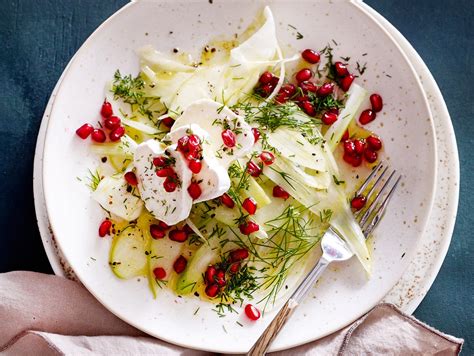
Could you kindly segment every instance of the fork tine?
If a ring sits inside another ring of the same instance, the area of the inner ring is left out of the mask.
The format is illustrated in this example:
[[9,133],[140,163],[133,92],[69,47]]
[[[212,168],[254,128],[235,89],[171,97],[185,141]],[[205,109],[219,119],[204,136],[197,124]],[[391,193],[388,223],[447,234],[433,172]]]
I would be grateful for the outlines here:
[[364,182],[355,193],[356,196],[361,195],[363,191],[364,192],[368,185],[374,177],[378,172],[379,170],[383,168],[384,164],[384,162],[382,161],[375,167],[369,175]]
[[378,224],[380,221],[388,204],[400,181],[402,176],[400,174],[397,179],[387,195],[386,195],[384,200],[383,201],[379,206],[373,218],[367,225],[363,230],[364,235],[367,239],[372,232]]
[[[375,180],[375,182],[371,187],[368,193],[365,195],[366,201],[370,201],[370,199],[372,196],[375,190],[379,185],[379,183],[381,183],[383,178],[388,171],[389,166],[386,166],[376,180],[375,175],[371,177],[374,177],[370,181],[368,180],[365,182],[369,183],[369,182],[375,179]],[[358,218],[359,223],[361,223],[361,216],[363,215],[364,209],[363,209],[354,213],[354,214],[357,220]],[[362,195],[363,191],[364,190],[359,189],[357,192],[357,195]]]

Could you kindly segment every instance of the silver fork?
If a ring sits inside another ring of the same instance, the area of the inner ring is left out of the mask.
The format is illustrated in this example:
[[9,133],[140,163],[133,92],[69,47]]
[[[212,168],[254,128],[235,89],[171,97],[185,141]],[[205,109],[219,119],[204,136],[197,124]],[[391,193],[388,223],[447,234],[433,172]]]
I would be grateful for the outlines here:
[[[267,351],[271,343],[278,334],[295,309],[304,299],[310,290],[331,262],[348,260],[354,255],[340,235],[334,228],[330,227],[323,236],[321,242],[322,256],[318,262],[308,274],[291,296],[247,354],[251,356],[264,355]],[[385,181],[384,178],[390,169],[381,162],[375,168],[356,192],[355,196],[365,196],[367,202],[371,202],[355,214],[361,228],[366,239],[368,238],[380,221],[387,206],[402,176],[393,171]],[[371,200],[375,193],[375,199]],[[368,193],[364,193],[368,188]]]

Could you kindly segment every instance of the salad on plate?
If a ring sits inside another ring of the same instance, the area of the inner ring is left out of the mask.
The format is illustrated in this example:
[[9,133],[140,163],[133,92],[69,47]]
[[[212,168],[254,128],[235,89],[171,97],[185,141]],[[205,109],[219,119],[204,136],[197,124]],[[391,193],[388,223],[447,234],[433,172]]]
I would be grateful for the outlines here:
[[97,155],[97,166],[90,169],[91,196],[106,212],[98,231],[100,237],[111,237],[109,264],[112,272],[119,278],[128,279],[145,276],[154,296],[166,287],[180,296],[198,297],[215,304],[215,310],[220,314],[245,306],[245,314],[254,321],[294,287],[320,255],[319,242],[329,225],[340,232],[369,276],[372,268],[370,252],[363,234],[352,213],[365,205],[365,197],[347,195],[340,171],[341,166],[372,168],[376,163],[383,143],[380,138],[364,128],[384,107],[379,94],[370,94],[370,107],[363,107],[369,95],[357,82],[358,75],[350,71],[349,58],[335,58],[331,44],[318,51],[311,48],[284,54],[277,40],[274,18],[267,6],[263,12],[245,32],[229,41],[215,41],[206,46],[198,59],[177,49],[170,54],[160,52],[150,46],[139,49],[140,69],[138,76],[124,75],[118,69],[106,88],[104,101],[100,110],[101,120],[94,126],[87,122],[75,132],[82,139],[91,139],[90,149]]

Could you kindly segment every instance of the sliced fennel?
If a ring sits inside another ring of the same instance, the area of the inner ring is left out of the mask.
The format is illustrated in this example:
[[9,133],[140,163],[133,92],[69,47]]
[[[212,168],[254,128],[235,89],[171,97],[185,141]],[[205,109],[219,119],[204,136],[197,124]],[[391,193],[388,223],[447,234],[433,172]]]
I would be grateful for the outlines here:
[[153,127],[150,126],[140,122],[125,118],[120,119],[124,125],[131,127],[148,135],[155,135],[159,133],[159,131],[157,128]]

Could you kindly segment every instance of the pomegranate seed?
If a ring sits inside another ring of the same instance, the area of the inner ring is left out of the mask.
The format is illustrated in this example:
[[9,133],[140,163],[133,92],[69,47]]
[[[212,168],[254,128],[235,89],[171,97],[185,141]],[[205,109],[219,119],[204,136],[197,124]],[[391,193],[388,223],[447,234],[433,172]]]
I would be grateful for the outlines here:
[[261,160],[264,164],[268,166],[272,164],[274,164],[273,163],[275,159],[274,155],[271,152],[267,151],[263,151],[259,156]]
[[354,156],[357,154],[356,151],[356,147],[354,141],[350,140],[347,140],[343,143],[345,155],[346,154],[350,156]]
[[375,119],[376,117],[376,115],[374,111],[370,109],[367,109],[362,112],[359,118],[359,122],[364,125],[369,123]]
[[325,97],[333,93],[334,89],[334,84],[332,83],[326,83],[319,87],[317,91],[317,95],[320,97]]
[[241,262],[235,262],[231,264],[229,268],[229,273],[233,274],[237,274],[240,269],[241,264],[239,263]]
[[300,105],[304,102],[309,101],[309,97],[306,95],[300,95],[295,98],[295,100],[299,102],[299,106]]
[[274,87],[278,84],[279,80],[279,77],[273,76],[270,82],[270,84],[273,88]]
[[156,279],[163,280],[166,276],[166,272],[164,268],[160,267],[157,267],[153,269],[153,273]]
[[309,63],[314,64],[318,63],[320,60],[320,54],[317,52],[311,49],[305,49],[302,53],[302,55],[303,59]]
[[251,320],[255,321],[259,319],[261,315],[260,311],[256,307],[251,304],[247,304],[245,307],[245,313],[247,317]]
[[215,279],[217,271],[215,267],[213,266],[208,266],[205,273],[205,278],[206,284],[211,284],[215,283]]
[[301,104],[303,110],[307,115],[312,117],[316,115],[316,111],[313,105],[308,101],[303,101]]
[[188,168],[193,172],[191,173],[197,174],[201,171],[202,167],[202,164],[200,160],[193,160],[189,161]]
[[230,252],[230,258],[232,262],[238,262],[248,258],[249,254],[248,250],[244,248],[239,248],[241,249],[237,249]]
[[284,92],[280,92],[276,95],[275,100],[276,102],[280,104],[282,104],[286,103],[289,99],[289,97],[287,93]]
[[169,117],[166,117],[162,119],[161,122],[165,127],[170,128],[172,127],[175,121],[173,118]]
[[350,74],[344,77],[340,80],[340,86],[343,91],[348,91],[351,85],[355,78],[352,74]]
[[362,158],[361,156],[353,155],[348,155],[346,152],[343,156],[344,161],[350,164],[354,167],[356,167],[360,166],[362,162]]
[[201,142],[200,138],[196,135],[189,135],[188,138],[188,149],[191,150],[195,150],[200,148]]
[[158,167],[162,167],[166,165],[166,161],[165,157],[161,156],[157,157],[156,156],[153,160],[153,164]]
[[116,116],[110,116],[104,120],[104,125],[107,129],[111,130],[115,129],[120,126],[121,122],[120,118]]
[[219,286],[216,284],[211,284],[206,287],[205,292],[208,297],[212,298],[216,297],[219,291]]
[[101,237],[105,237],[105,236],[110,234],[110,229],[112,225],[112,223],[110,220],[106,219],[100,224],[99,229],[99,236]]
[[178,139],[177,145],[177,149],[182,152],[185,153],[189,151],[188,143],[189,141],[189,136],[186,135]]
[[242,234],[246,235],[250,235],[250,234],[259,230],[259,225],[254,222],[250,221],[247,221],[239,226],[239,229]]
[[226,193],[225,193],[220,197],[220,201],[221,201],[223,205],[227,206],[228,208],[232,208],[236,205],[235,204],[232,198]]
[[113,113],[113,111],[111,103],[105,100],[104,101],[101,108],[101,115],[105,118],[110,117]]
[[149,230],[151,235],[153,239],[160,239],[165,237],[166,233],[160,226],[156,224],[151,224]]
[[257,129],[259,128],[252,128],[252,132],[254,137],[254,143],[255,143],[259,140],[260,136],[261,135],[259,130]]
[[374,151],[379,151],[382,147],[382,142],[379,137],[372,135],[368,137],[367,136],[366,141],[370,149]]
[[124,177],[128,184],[132,186],[136,186],[138,183],[137,177],[136,176],[134,172],[130,171],[130,172],[125,173]]
[[223,270],[218,270],[216,274],[216,278],[215,279],[218,286],[222,287],[226,285],[225,275],[225,271]]
[[192,198],[194,200],[198,199],[201,195],[202,192],[200,187],[198,183],[194,182],[192,182],[189,186],[187,190],[189,194]]
[[343,135],[341,139],[341,142],[343,142],[349,139],[349,132],[350,131],[346,130]]
[[313,75],[310,69],[306,68],[303,68],[297,73],[295,77],[298,83],[305,82],[303,81],[308,81]]
[[328,112],[333,113],[337,115],[339,115],[339,109],[335,107],[328,109]]
[[274,76],[273,75],[273,74],[267,71],[263,73],[262,74],[259,79],[259,81],[260,83],[266,85],[264,84],[269,84]]
[[167,230],[171,227],[169,225],[162,221],[160,221],[159,220],[158,225],[162,230]]
[[159,177],[164,178],[173,176],[175,174],[174,169],[170,167],[165,167],[167,168],[163,168],[156,171],[156,175]]
[[335,122],[336,122],[338,118],[337,114],[330,112],[325,112],[322,117],[321,119],[324,124],[327,125],[331,125]]
[[242,204],[242,207],[251,215],[255,214],[255,213],[257,209],[257,204],[255,200],[253,198],[249,197],[247,198],[246,198]]
[[360,139],[357,139],[353,141],[354,143],[355,151],[357,155],[362,155],[364,152],[366,148],[366,144],[364,140]]
[[164,182],[163,185],[166,192],[170,193],[175,191],[177,187],[177,183],[173,180],[175,179],[170,179],[170,177],[167,177]]
[[110,140],[114,142],[118,141],[125,133],[125,128],[122,126],[118,126],[120,127],[116,127],[109,135]]
[[280,186],[276,185],[273,189],[273,196],[278,198],[282,198],[286,200],[287,199],[290,197],[290,194]]
[[265,84],[258,89],[258,93],[263,97],[265,97],[269,96],[272,92],[274,88],[274,86],[270,84]]
[[366,203],[366,199],[364,196],[360,195],[355,197],[351,200],[351,207],[357,211],[362,209],[365,205]]
[[76,134],[82,139],[86,139],[94,130],[93,126],[87,123],[83,125],[76,130]]
[[247,164],[247,171],[251,176],[255,177],[259,177],[262,172],[262,170],[257,164],[252,161],[249,161]]
[[379,112],[382,110],[383,106],[383,102],[382,97],[378,94],[375,93],[370,96],[370,100],[373,112]]
[[92,140],[96,142],[101,143],[105,142],[106,138],[105,132],[101,129],[94,129],[92,132],[91,136]]
[[236,143],[236,136],[234,132],[229,129],[225,129],[227,130],[222,131],[221,136],[225,146],[229,147],[230,148],[235,147]]
[[349,73],[348,68],[347,70],[347,65],[341,62],[335,62],[334,64],[334,68],[336,72],[339,77],[344,77],[348,75]]
[[187,264],[187,259],[181,255],[176,259],[176,260],[173,265],[173,268],[175,272],[179,274],[183,272],[186,268]]
[[296,93],[296,89],[295,85],[288,83],[281,86],[280,92],[283,92],[289,95],[290,97]]
[[188,235],[186,232],[186,231],[178,229],[174,229],[170,231],[168,235],[170,240],[178,242],[184,242],[188,239]]
[[317,88],[316,84],[310,81],[305,81],[298,84],[298,85],[306,95],[307,91],[308,92],[316,93],[318,88]]
[[372,163],[373,163],[377,160],[378,156],[377,152],[373,151],[369,149],[368,149],[364,152],[364,156],[367,162]]

